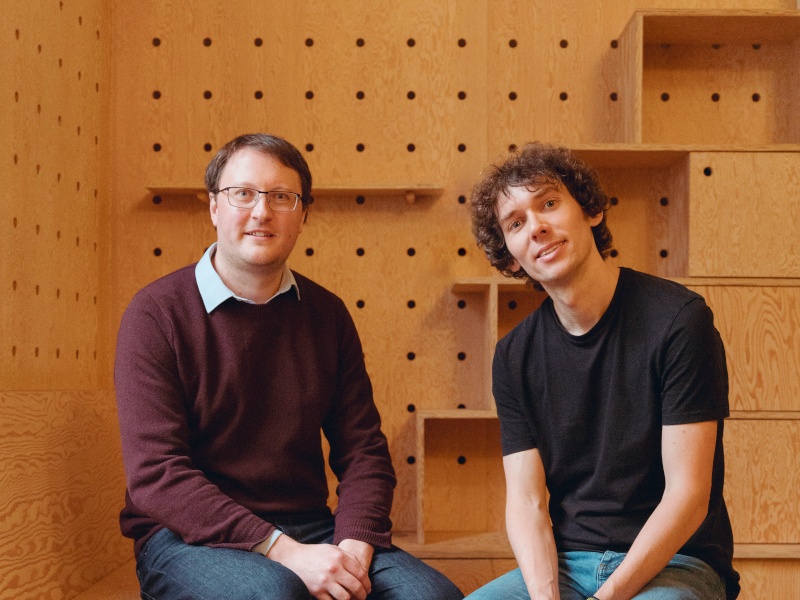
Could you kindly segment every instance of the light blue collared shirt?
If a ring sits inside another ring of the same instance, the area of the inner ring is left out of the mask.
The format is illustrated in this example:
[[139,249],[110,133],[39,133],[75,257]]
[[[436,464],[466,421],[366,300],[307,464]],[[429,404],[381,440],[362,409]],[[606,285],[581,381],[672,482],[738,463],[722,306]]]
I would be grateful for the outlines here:
[[[211,258],[216,250],[217,243],[215,241],[207,250],[195,267],[195,277],[207,314],[211,312],[226,300],[232,297],[239,301],[255,304],[252,300],[237,296],[226,286],[213,266]],[[288,291],[294,287],[299,300],[299,290],[294,275],[285,264],[279,287],[276,293],[263,304],[268,303],[277,296]]]

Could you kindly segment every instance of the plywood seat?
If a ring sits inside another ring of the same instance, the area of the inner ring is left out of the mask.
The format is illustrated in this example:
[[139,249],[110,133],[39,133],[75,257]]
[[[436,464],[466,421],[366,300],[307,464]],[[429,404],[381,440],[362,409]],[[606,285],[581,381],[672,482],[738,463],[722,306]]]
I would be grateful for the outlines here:
[[139,586],[135,569],[135,561],[132,560],[124,564],[119,568],[97,583],[74,598],[74,600],[140,600]]

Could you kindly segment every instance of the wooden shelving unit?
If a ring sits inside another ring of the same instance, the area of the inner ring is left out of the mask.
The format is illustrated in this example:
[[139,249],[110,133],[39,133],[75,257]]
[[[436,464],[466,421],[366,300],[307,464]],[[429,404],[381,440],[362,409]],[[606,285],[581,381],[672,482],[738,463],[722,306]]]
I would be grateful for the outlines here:
[[[730,358],[732,415],[728,422],[727,497],[734,524],[736,560],[800,559],[800,529],[785,524],[789,514],[800,514],[794,475],[800,468],[800,377],[795,369],[800,356],[800,243],[800,211],[757,210],[747,190],[768,190],[782,198],[800,198],[800,73],[800,13],[793,11],[657,11],[636,12],[619,38],[621,95],[626,112],[617,143],[573,146],[572,150],[597,170],[613,203],[608,217],[618,253],[611,261],[680,282],[704,295],[714,311]],[[542,302],[544,295],[522,281],[493,276],[456,279],[450,291],[465,303],[464,336],[485,359],[464,391],[466,409],[417,412],[417,530],[397,542],[421,557],[436,559],[474,558],[513,559],[503,527],[504,488],[497,416],[491,398],[491,360],[496,342]],[[459,464],[458,448],[470,447],[469,459]],[[760,460],[753,448],[772,453],[770,461]],[[743,234],[743,227],[752,227],[753,236]]]

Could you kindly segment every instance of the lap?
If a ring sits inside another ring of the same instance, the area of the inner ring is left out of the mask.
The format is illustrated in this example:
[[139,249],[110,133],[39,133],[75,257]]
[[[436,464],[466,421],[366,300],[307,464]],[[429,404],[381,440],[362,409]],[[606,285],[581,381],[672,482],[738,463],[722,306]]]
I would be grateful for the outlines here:
[[[143,599],[247,600],[266,599],[306,600],[311,597],[303,581],[287,568],[258,554],[239,550],[188,545],[168,529],[161,529],[145,545],[136,564]],[[376,549],[369,574],[373,587],[368,600],[398,600],[412,598],[423,600],[458,600],[464,596],[445,576],[399,548],[390,549]],[[306,526],[281,526],[288,535],[305,543],[331,543],[333,532],[332,523],[314,527]]]
[[[722,600],[726,597],[724,584],[716,572],[700,559],[677,554],[670,563],[635,596],[635,600]],[[619,565],[625,555],[620,553],[570,552],[559,554],[559,591],[562,600],[583,600],[595,592]],[[516,569],[492,581],[468,596],[468,600],[491,600],[497,598],[512,600],[530,600],[520,569]]]

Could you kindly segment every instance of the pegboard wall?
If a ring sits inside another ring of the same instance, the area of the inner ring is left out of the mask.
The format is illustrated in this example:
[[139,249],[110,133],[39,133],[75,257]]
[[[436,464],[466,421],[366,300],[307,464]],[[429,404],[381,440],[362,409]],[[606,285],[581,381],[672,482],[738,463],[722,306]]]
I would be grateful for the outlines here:
[[[285,136],[302,150],[310,164],[316,187],[344,186],[353,191],[316,197],[290,266],[337,292],[349,306],[363,339],[366,359],[399,474],[394,520],[399,531],[415,527],[415,410],[490,407],[491,399],[479,394],[487,356],[458,331],[484,327],[449,289],[455,278],[492,273],[472,239],[465,202],[472,184],[485,164],[527,140],[540,139],[572,145],[625,140],[627,95],[649,96],[655,84],[677,100],[698,82],[695,74],[687,84],[673,68],[674,81],[658,79],[659,67],[648,54],[636,91],[625,79],[626,25],[641,3],[627,2],[611,5],[587,1],[564,3],[527,2],[399,3],[388,8],[372,3],[281,2],[249,3],[247,10],[231,11],[220,2],[200,5],[153,2],[119,6],[116,15],[127,25],[114,35],[113,164],[114,314],[119,315],[135,291],[157,277],[196,260],[214,239],[205,204],[194,197],[147,192],[150,188],[201,186],[204,167],[219,147],[237,134],[258,129]],[[603,174],[619,212],[610,214],[619,263],[664,275],[688,275],[689,163],[685,153],[654,167],[608,168]],[[746,74],[767,103],[774,93],[786,107],[794,101],[787,90],[766,85],[781,63],[778,50],[765,43],[761,68]],[[764,144],[775,142],[765,132],[780,126],[755,117],[737,121],[737,141]],[[794,9],[787,2],[709,3],[702,8]],[[415,184],[444,191],[406,204],[404,191]],[[730,71],[731,50],[719,52],[721,70]],[[717,109],[729,99],[709,101],[695,110]],[[398,189],[395,194],[370,194],[369,186]],[[709,98],[720,90],[718,78],[707,83]],[[747,110],[760,110],[766,105],[748,100]],[[677,63],[686,59],[676,44]],[[644,115],[657,122],[653,108]]]
[[35,8],[22,8],[22,2],[4,6],[2,53],[4,58],[2,107],[3,119],[3,154],[0,175],[6,189],[3,217],[0,223],[0,254],[2,258],[2,298],[0,302],[1,362],[0,390],[95,389],[108,330],[103,306],[107,306],[107,280],[102,269],[109,256],[108,213],[109,193],[108,174],[109,82],[110,26],[104,10],[95,2],[62,1]]
[[[0,64],[5,78],[0,108],[3,150],[0,173],[9,190],[1,228],[0,385],[16,408],[43,404],[35,390],[100,390],[78,398],[100,407],[99,425],[107,435],[116,418],[109,397],[117,323],[130,298],[144,284],[198,259],[215,238],[205,201],[175,190],[201,188],[205,166],[219,147],[238,134],[260,130],[284,136],[302,150],[312,169],[316,198],[289,265],[343,297],[358,327],[398,476],[393,519],[398,532],[418,530],[425,510],[433,527],[454,528],[441,500],[463,501],[458,481],[486,507],[487,524],[473,514],[470,527],[502,528],[502,503],[482,484],[496,475],[495,423],[482,417],[463,426],[482,440],[471,446],[446,419],[429,425],[421,442],[417,438],[426,411],[489,409],[487,353],[493,336],[507,332],[539,299],[518,288],[502,291],[495,305],[484,291],[453,292],[454,280],[494,274],[471,237],[466,200],[481,169],[517,146],[534,139],[574,146],[598,169],[613,203],[609,215],[616,263],[671,277],[800,277],[800,247],[788,243],[800,223],[792,197],[800,180],[800,91],[790,83],[800,78],[800,34],[790,25],[784,36],[684,43],[656,19],[633,22],[634,11],[660,7],[649,0],[540,2],[527,0],[405,1],[241,0],[52,1],[37,7],[14,0],[4,10]],[[768,333],[769,351],[781,360],[798,352],[797,287],[777,291],[738,296],[712,291],[726,336],[740,339],[738,313],[768,306],[769,322],[743,320]],[[731,356],[747,366],[735,382],[734,399],[739,410],[798,412],[796,372],[782,363],[755,360],[738,347]],[[776,208],[756,224],[773,232],[769,239],[747,236],[747,197],[732,183],[761,177],[777,167],[772,199]],[[670,10],[794,11],[797,0],[675,0]],[[756,522],[744,535],[749,541],[797,544],[794,529],[763,531]],[[120,563],[113,519],[89,523],[109,550],[109,568]],[[763,480],[747,456],[734,454],[752,479],[740,487],[748,493]],[[756,444],[772,430],[746,423],[741,428]],[[28,438],[41,438],[21,418],[11,424]],[[423,500],[416,492],[433,483],[448,487]],[[120,474],[106,474],[104,491],[120,487]],[[80,583],[94,574],[84,552]],[[752,149],[778,146],[775,160]],[[734,198],[732,211],[719,211],[722,196]],[[797,424],[773,426],[790,439]],[[754,507],[743,500],[733,506],[743,516]],[[434,189],[406,202],[407,190]],[[612,153],[599,147],[612,142],[628,145]],[[419,477],[424,462],[431,471],[424,485]],[[35,484],[16,488],[35,495]],[[658,146],[642,153],[638,143]]]

